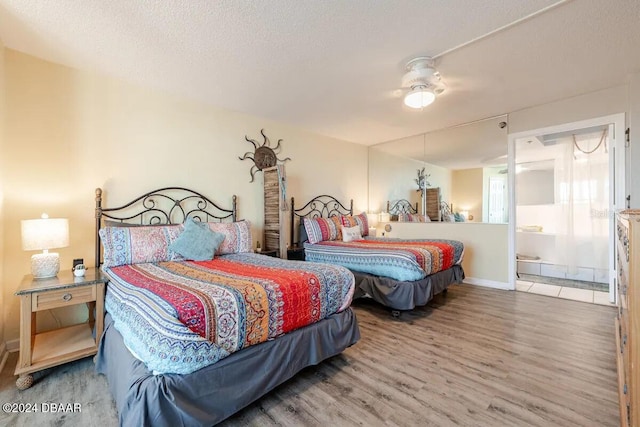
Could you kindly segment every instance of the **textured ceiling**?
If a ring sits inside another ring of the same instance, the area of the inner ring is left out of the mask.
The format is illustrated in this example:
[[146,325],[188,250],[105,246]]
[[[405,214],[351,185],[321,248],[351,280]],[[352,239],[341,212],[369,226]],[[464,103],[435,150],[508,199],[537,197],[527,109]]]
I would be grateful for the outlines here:
[[[0,0],[0,36],[6,47],[78,69],[94,71],[224,108],[274,120],[340,139],[365,144],[373,144],[448,127],[624,83],[629,73],[640,71],[640,1],[558,0],[321,0],[226,1],[78,0]],[[402,105],[399,88],[406,61],[418,55],[436,56],[436,65],[449,89],[423,111],[412,111]]]

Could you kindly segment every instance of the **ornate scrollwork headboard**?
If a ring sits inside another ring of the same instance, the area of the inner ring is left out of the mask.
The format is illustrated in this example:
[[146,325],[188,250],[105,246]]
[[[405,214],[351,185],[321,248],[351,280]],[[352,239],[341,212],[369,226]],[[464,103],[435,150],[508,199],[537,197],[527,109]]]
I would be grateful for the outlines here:
[[290,237],[291,247],[299,246],[302,242],[295,239],[295,230],[299,227],[302,218],[308,217],[313,218],[328,218],[337,215],[353,215],[353,199],[350,200],[349,209],[345,206],[333,196],[325,195],[321,195],[313,198],[302,207],[296,209],[294,196],[291,199],[291,208]]
[[451,204],[451,206],[447,203],[441,200],[440,204],[441,220],[443,221],[447,221],[446,219],[449,215],[453,214],[453,208]]
[[392,216],[397,216],[401,214],[418,214],[418,202],[415,203],[415,207],[409,201],[405,199],[401,199],[393,202],[389,201],[387,203],[387,212]]
[[95,238],[95,258],[96,266],[100,265],[101,245],[98,233],[102,225],[103,219],[107,219],[121,224],[140,225],[157,225],[180,224],[190,217],[203,222],[237,221],[237,197],[233,194],[231,209],[222,208],[216,203],[199,193],[183,187],[164,187],[144,194],[121,206],[110,208],[103,207],[103,191],[98,187],[95,192],[95,217],[96,221]]

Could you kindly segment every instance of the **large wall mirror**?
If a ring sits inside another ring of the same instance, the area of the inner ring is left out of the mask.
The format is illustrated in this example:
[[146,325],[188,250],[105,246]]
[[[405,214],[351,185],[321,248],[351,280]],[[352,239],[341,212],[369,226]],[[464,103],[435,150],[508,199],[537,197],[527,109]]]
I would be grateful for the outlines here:
[[[400,200],[407,200],[413,208],[417,206],[419,214],[430,212],[428,204],[435,193],[428,190],[423,197],[416,181],[419,172],[424,168],[428,183],[428,189],[436,189],[440,203],[448,207],[459,221],[462,216],[467,221],[501,223],[508,223],[507,156],[507,116],[499,116],[488,119],[375,145],[369,148],[369,213],[382,213],[381,220],[397,219],[386,215],[389,205]],[[431,220],[445,220],[442,215]]]

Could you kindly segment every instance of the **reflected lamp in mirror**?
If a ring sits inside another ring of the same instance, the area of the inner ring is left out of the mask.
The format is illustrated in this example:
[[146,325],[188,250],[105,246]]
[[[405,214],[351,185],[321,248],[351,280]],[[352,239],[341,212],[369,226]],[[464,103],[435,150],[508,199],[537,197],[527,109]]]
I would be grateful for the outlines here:
[[69,244],[69,228],[67,219],[57,218],[50,218],[44,213],[40,219],[23,220],[21,222],[22,249],[26,251],[42,250],[44,252],[32,255],[31,260],[31,271],[34,278],[38,279],[55,277],[59,271],[59,254],[47,252],[51,249],[67,247]]

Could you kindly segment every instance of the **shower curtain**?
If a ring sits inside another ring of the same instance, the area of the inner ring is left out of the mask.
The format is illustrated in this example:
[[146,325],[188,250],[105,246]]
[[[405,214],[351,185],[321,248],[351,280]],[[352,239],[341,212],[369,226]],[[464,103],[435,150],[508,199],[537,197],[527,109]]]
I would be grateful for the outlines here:
[[606,130],[599,132],[577,135],[559,139],[556,144],[562,144],[562,154],[555,159],[555,203],[557,211],[556,250],[564,265],[568,266],[568,274],[573,275],[578,274],[578,267],[587,267],[607,269],[608,259],[609,174],[608,169],[608,138]]

